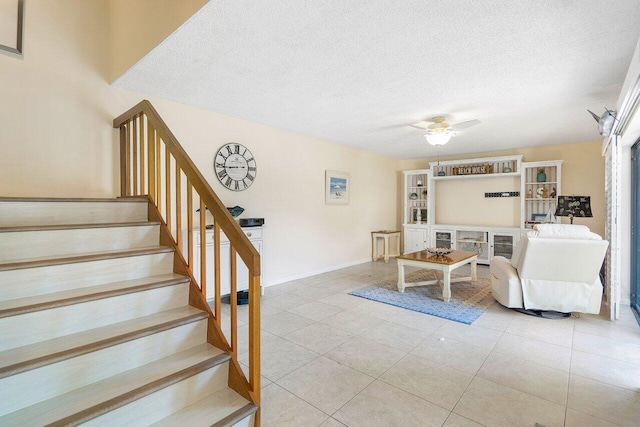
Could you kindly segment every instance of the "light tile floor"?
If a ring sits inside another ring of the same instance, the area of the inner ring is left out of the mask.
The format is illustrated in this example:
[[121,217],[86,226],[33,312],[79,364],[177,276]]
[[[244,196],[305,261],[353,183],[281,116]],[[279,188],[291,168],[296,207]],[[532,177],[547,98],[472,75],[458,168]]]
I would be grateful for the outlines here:
[[[364,264],[266,288],[261,307],[262,325],[262,423],[265,427],[304,426],[531,426],[635,426],[640,425],[640,330],[629,308],[623,307],[620,321],[612,322],[591,314],[556,320],[540,319],[508,310],[496,303],[470,326],[348,295],[350,291],[387,278],[396,278],[395,261]],[[239,359],[247,368],[247,306],[239,306]],[[479,277],[489,277],[488,267],[479,266]]]

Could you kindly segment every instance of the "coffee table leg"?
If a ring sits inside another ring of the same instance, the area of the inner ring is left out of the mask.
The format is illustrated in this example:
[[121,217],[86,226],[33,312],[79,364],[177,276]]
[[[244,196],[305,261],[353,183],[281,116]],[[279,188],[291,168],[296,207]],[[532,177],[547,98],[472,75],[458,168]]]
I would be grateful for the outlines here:
[[443,291],[443,298],[446,303],[450,302],[451,292],[450,284],[451,282],[451,277],[450,279],[451,274],[449,269],[447,269],[443,271],[444,284]]
[[405,276],[404,265],[399,259],[398,264],[398,283],[397,281],[398,291],[403,294],[405,287]]
[[475,258],[471,263],[471,280],[475,282],[476,280],[477,282],[477,261]]

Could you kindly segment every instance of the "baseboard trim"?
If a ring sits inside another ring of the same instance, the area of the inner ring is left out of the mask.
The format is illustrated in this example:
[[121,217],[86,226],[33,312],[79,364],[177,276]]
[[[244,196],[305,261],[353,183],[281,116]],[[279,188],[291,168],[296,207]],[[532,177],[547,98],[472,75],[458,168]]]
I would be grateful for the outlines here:
[[367,258],[343,264],[333,266],[313,271],[271,280],[267,283],[262,283],[262,287],[268,287],[276,285],[295,280],[297,280],[316,275],[333,271],[366,263],[371,262],[371,258]]

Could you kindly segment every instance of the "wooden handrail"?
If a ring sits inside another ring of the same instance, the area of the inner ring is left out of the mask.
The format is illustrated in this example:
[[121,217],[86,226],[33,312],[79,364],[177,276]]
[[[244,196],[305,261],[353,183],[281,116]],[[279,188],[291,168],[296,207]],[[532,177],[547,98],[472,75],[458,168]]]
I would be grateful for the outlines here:
[[[192,283],[190,294],[190,303],[210,313],[207,337],[209,342],[228,351],[232,359],[229,371],[229,386],[260,407],[260,255],[207,182],[150,102],[145,99],[113,120],[113,127],[120,130],[120,158],[121,196],[148,196],[151,215],[162,223],[161,238],[164,244],[172,245],[178,253],[174,262],[174,272],[190,276]],[[235,294],[237,279],[236,253],[248,269],[249,299],[249,379],[245,378],[237,358],[237,310]],[[223,232],[229,240],[231,305],[230,310],[230,338],[225,337],[221,328],[221,312],[220,237]],[[212,263],[214,284],[207,283],[207,246],[205,229],[207,209],[214,218],[214,250]],[[206,301],[207,289],[212,290],[215,300],[213,311]],[[194,241],[194,222],[200,229],[200,241]],[[193,254],[194,244],[199,244],[201,253],[199,258]],[[260,409],[255,415],[255,426],[260,426]],[[200,216],[195,222],[193,218],[197,206]],[[186,210],[186,226],[182,221],[182,211]],[[199,271],[194,271],[195,262],[199,263]],[[182,194],[185,187],[186,198]],[[194,201],[194,191],[198,197]]]
[[260,276],[260,265],[259,254],[242,231],[206,180],[201,174],[150,102],[148,100],[144,100],[126,112],[114,119],[113,127],[118,128],[140,114],[145,114],[152,123],[156,132],[165,143],[196,191],[204,201],[213,216],[220,224],[221,228],[247,266],[251,266],[256,275]]

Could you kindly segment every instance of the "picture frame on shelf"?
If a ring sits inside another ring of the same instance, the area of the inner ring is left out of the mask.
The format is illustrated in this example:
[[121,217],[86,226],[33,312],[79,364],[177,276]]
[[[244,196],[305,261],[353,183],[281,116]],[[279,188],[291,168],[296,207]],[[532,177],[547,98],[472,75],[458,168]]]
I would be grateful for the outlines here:
[[542,213],[533,213],[532,216],[532,222],[535,223],[543,223],[546,217],[546,214]]
[[426,223],[427,219],[428,209],[426,208],[412,207],[411,210],[411,221],[414,223],[419,222],[417,221],[418,213],[419,211],[421,220],[422,223]]
[[350,174],[345,172],[326,170],[325,173],[325,204],[344,205],[348,205],[350,196]]

